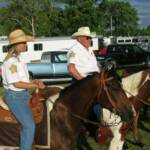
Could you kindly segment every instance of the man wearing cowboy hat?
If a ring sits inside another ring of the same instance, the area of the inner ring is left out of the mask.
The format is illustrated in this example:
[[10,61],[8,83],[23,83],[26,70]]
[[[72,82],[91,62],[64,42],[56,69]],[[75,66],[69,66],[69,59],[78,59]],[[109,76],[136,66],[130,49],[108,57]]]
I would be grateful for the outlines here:
[[72,36],[72,38],[76,39],[76,43],[71,47],[68,53],[68,70],[70,74],[75,80],[79,80],[87,76],[91,73],[94,72],[98,72],[100,71],[97,63],[96,58],[94,54],[92,49],[91,48],[92,37],[96,36],[95,35],[91,33],[89,27],[80,27],[77,32],[75,32]]
[[[94,31],[92,34],[91,32],[89,28],[90,27],[80,27],[77,32],[75,32],[72,36],[72,38],[76,39],[76,43],[71,47],[68,53],[68,70],[69,74],[73,77],[73,82],[78,81],[76,80],[81,80],[81,79],[86,77],[94,72],[100,72],[100,70],[98,66],[96,58],[92,49],[91,48],[92,37],[96,36],[95,35]],[[93,107],[93,114],[95,119],[96,117],[96,120],[99,120],[100,112],[100,106],[101,105],[97,104]]]
[[29,101],[31,96],[30,95],[27,89],[34,88],[39,88],[41,89],[45,87],[45,86],[42,81],[38,80],[32,81],[29,80],[29,76],[26,64],[23,61],[20,54],[25,51],[26,51],[27,47],[27,42],[32,40],[34,38],[30,36],[25,34],[22,30],[18,29],[9,34],[8,41],[9,39],[8,52],[8,53],[2,65],[2,71],[3,85],[5,89],[6,90],[5,95],[6,102],[10,110],[14,115],[18,121],[21,125],[20,142],[20,150],[31,150],[34,138],[35,124],[33,118],[32,113],[28,105],[28,101]]

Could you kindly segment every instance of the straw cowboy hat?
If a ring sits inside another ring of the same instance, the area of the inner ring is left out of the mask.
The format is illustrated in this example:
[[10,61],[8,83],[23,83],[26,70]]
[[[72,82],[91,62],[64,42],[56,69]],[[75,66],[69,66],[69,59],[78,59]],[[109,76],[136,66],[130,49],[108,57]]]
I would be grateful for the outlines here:
[[32,41],[33,39],[33,37],[25,34],[24,31],[20,30],[22,29],[18,29],[13,31],[9,34],[8,41],[9,39],[9,43],[8,47],[11,47],[13,45],[24,42]]
[[8,53],[5,58],[4,61],[8,60],[13,54],[15,52],[15,48],[13,48],[13,45],[19,44],[19,43],[31,41],[33,40],[33,37],[25,34],[24,31],[20,30],[22,29],[18,29],[13,31],[9,34],[8,38],[9,44],[7,45]]
[[75,38],[80,36],[84,36],[91,37],[91,38],[96,36],[96,32],[91,32],[89,28],[90,27],[81,27],[77,29],[79,30],[78,31],[72,34],[72,38]]

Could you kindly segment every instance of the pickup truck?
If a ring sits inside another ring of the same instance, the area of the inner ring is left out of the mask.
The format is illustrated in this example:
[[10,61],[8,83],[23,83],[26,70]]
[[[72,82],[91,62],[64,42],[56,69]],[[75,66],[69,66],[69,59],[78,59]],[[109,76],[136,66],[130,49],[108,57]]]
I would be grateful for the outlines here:
[[111,44],[104,48],[100,50],[102,51],[99,51],[95,52],[96,57],[99,63],[100,62],[103,66],[103,62],[111,61],[114,65],[114,67],[119,68],[150,68],[150,52],[146,51],[145,51],[140,47],[134,44]]
[[42,54],[40,62],[28,63],[27,65],[29,72],[30,78],[33,79],[40,79],[44,81],[71,81],[71,77],[70,77],[68,72],[67,69],[67,51],[47,51],[49,52],[45,52]]

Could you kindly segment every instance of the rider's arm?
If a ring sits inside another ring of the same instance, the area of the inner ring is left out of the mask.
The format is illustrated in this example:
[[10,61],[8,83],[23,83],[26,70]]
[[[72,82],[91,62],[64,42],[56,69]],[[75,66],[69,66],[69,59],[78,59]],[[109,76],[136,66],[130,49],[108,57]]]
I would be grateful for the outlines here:
[[75,64],[69,64],[68,67],[68,71],[71,76],[77,80],[81,80],[83,78],[77,70],[75,66]]

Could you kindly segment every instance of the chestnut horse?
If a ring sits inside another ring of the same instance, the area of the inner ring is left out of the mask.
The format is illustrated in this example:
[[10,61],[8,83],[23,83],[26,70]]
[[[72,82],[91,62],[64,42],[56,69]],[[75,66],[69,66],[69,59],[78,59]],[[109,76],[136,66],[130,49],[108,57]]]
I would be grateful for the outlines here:
[[[109,150],[122,150],[125,138],[126,134],[127,136],[127,131],[132,128],[135,140],[139,143],[140,143],[138,136],[137,124],[140,110],[143,106],[145,104],[150,104],[150,103],[148,100],[150,96],[150,91],[149,93],[150,85],[150,71],[148,68],[147,70],[136,72],[138,73],[134,73],[123,78],[122,81],[123,89],[124,89],[129,100],[132,104],[134,108],[134,116],[132,120],[130,122],[126,123],[120,122],[121,118],[118,116],[114,114],[107,109],[103,109],[103,119],[102,117],[103,122],[111,124],[111,123],[115,121],[117,123],[118,121],[118,124],[116,125],[111,125],[107,130],[108,133],[109,129],[110,129],[111,132],[108,134],[113,134],[114,137],[115,135],[119,138],[117,139],[111,138],[109,137],[110,146],[111,145]],[[98,142],[101,144],[105,144],[103,143],[102,134],[100,138],[101,131],[102,132],[100,128],[99,127],[98,134]]]
[[[50,147],[45,149],[58,150],[75,150],[77,146],[77,139],[80,133],[82,126],[82,122],[86,117],[88,113],[89,109],[93,102],[97,101],[107,108],[111,111],[119,115],[123,121],[128,121],[133,118],[133,114],[132,107],[126,95],[121,86],[120,82],[114,77],[110,77],[110,75],[103,72],[99,74],[98,73],[91,76],[83,79],[69,86],[62,90],[58,93],[52,96],[57,100],[55,102],[49,97],[48,92],[43,92],[39,91],[39,96],[34,95],[33,97],[39,98],[49,99],[43,102],[54,103],[52,110],[47,117],[50,115],[50,132],[51,130],[50,137],[48,143],[50,143]],[[39,149],[41,147],[35,146]]]
[[134,107],[136,114],[132,122],[129,124],[124,125],[123,129],[124,135],[125,136],[129,127],[132,127],[133,131],[134,138],[137,144],[139,143],[139,145],[144,146],[141,142],[138,136],[138,129],[137,127],[139,115],[141,108],[143,108],[144,105],[150,105],[150,100],[149,102],[150,94],[150,90],[149,92],[150,86],[150,69],[145,69],[147,70],[140,71],[136,73],[130,75],[122,79],[123,88],[125,91],[129,99],[132,103]]
[[79,135],[81,128],[81,124],[82,118],[86,118],[86,116],[88,112],[90,107],[94,101],[96,101],[100,102],[100,103],[111,111],[114,111],[121,116],[122,120],[127,121],[129,121],[132,117],[132,109],[130,103],[121,87],[120,82],[113,77],[109,78],[107,73],[102,73],[100,74],[96,74],[91,77],[88,77],[79,81],[78,82],[71,85],[60,92],[60,96],[59,97],[56,101],[54,105],[53,109],[51,113],[51,146],[52,150],[75,150],[77,145],[77,139]]

